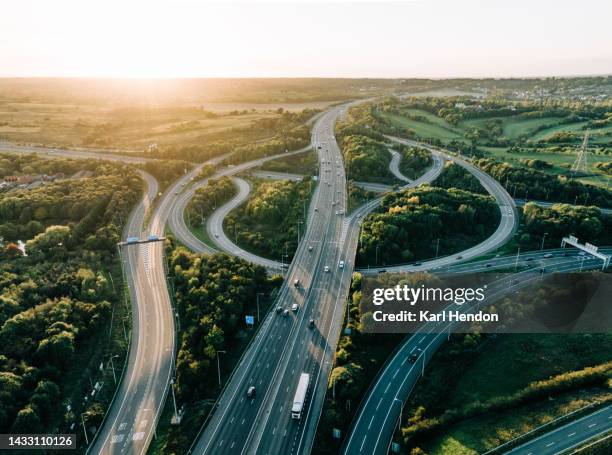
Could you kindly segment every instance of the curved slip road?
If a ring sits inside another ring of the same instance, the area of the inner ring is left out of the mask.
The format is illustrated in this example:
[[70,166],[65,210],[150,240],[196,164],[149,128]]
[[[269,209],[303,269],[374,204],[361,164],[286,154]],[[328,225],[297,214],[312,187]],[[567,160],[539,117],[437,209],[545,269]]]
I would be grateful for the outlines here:
[[212,213],[208,219],[206,227],[209,238],[222,250],[247,260],[254,263],[262,265],[274,271],[283,273],[282,264],[276,261],[264,258],[244,250],[228,238],[223,228],[223,221],[230,212],[248,199],[251,189],[250,184],[246,181],[236,177],[232,177],[232,181],[237,188],[238,192],[232,199]]
[[413,181],[401,173],[399,166],[401,159],[400,153],[395,150],[388,148],[389,153],[393,156],[389,164],[389,169],[394,176],[399,180],[408,183]]
[[[215,244],[216,248],[203,242],[190,231],[185,220],[185,211],[190,201],[198,189],[206,186],[210,179],[216,179],[225,176],[231,176],[260,165],[268,161],[306,152],[313,147],[309,146],[293,151],[271,156],[240,164],[223,168],[210,177],[198,181],[181,191],[171,208],[168,220],[168,224],[177,239],[193,251],[201,253],[212,254],[221,250],[232,253],[237,250],[239,256],[258,264],[279,271],[281,263],[256,256],[241,249],[232,243],[223,232],[222,228],[218,230],[219,237],[225,235],[225,240],[219,243],[214,235],[215,230],[210,238]],[[215,211],[207,222],[207,231],[211,217],[215,216]],[[226,251],[223,246],[228,247]],[[241,256],[244,251],[245,255]]]
[[[400,411],[427,364],[437,349],[446,341],[454,323],[440,322],[438,323],[427,323],[416,333],[410,336],[387,362],[369,390],[354,420],[342,450],[342,454],[387,454],[400,416]],[[488,305],[503,297],[508,293],[527,286],[540,279],[541,275],[538,266],[511,275],[488,284],[487,290],[488,296],[483,306]],[[601,260],[577,255],[567,256],[558,255],[547,262],[546,273],[557,272],[568,272],[583,269],[598,269],[601,265]],[[424,350],[415,364],[408,362],[409,354],[418,347]],[[462,311],[470,311],[475,308],[465,306]],[[543,255],[548,251],[543,251],[536,254]]]
[[490,195],[494,197],[500,209],[501,214],[500,223],[494,233],[488,238],[479,244],[456,254],[426,261],[419,265],[400,265],[385,267],[378,267],[366,269],[360,269],[360,273],[369,274],[379,273],[383,271],[391,272],[424,271],[447,266],[454,263],[463,262],[482,255],[494,250],[505,243],[512,237],[518,226],[518,217],[514,201],[501,184],[484,172],[465,160],[453,156],[439,149],[411,141],[390,136],[385,136],[389,139],[403,144],[421,147],[430,150],[433,156],[441,156],[463,167],[477,178]]

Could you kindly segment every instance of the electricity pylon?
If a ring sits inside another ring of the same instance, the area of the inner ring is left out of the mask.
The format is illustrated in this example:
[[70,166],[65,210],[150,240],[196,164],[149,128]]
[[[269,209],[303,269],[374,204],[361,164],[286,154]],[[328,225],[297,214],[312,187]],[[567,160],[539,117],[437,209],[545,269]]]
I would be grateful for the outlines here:
[[587,130],[584,137],[583,141],[577,156],[571,168],[571,173],[576,174],[586,174],[588,166],[587,161],[587,150],[589,135],[589,131]]

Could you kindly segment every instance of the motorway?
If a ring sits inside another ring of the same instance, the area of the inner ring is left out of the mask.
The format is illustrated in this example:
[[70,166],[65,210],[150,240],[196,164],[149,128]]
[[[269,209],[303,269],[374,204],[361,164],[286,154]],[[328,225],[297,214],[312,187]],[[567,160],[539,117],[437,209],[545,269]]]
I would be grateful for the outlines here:
[[[533,200],[526,201],[525,199],[520,199],[516,198],[515,202],[517,206],[524,206],[528,202],[534,203],[537,205],[544,207],[549,208],[557,204],[567,204],[565,203],[551,202],[547,201]],[[605,208],[601,208],[597,207],[600,212],[606,214],[612,214],[612,209]],[[573,203],[568,205],[574,205]]]
[[[147,449],[160,413],[174,360],[174,331],[172,313],[169,302],[162,259],[162,243],[125,246],[121,252],[122,266],[125,274],[132,306],[132,328],[128,361],[121,381],[101,427],[88,448],[88,454],[143,454]],[[14,153],[35,153],[46,158],[102,159],[136,164],[148,161],[148,159],[88,151],[75,151],[19,146],[3,143],[0,147],[2,151]],[[123,239],[143,236],[146,215],[158,193],[158,183],[150,174],[140,171],[146,185],[144,197],[130,215],[123,233]]]
[[[295,303],[300,308],[286,317],[272,312],[265,318],[257,335],[234,371],[218,403],[218,407],[193,448],[193,453],[304,453],[309,451],[318,417],[310,413],[310,409],[319,410],[325,393],[327,379],[338,336],[344,301],[339,297],[348,293],[351,272],[337,267],[343,255],[339,244],[343,217],[334,213],[346,208],[346,183],[340,152],[333,137],[334,122],[346,107],[334,107],[317,119],[312,132],[312,144],[318,147],[319,159],[327,163],[321,167],[320,182],[312,198],[306,232],[289,269],[277,302],[282,308],[289,308]],[[299,374],[303,371],[311,372],[308,405],[301,420],[293,422],[290,416],[290,407]],[[246,399],[246,389],[252,385],[257,388],[257,397],[253,400]],[[315,320],[315,327],[311,329],[308,325],[311,318]],[[329,273],[324,272],[324,266],[331,268]],[[293,285],[295,279],[299,279],[299,286]],[[329,204],[333,200],[337,201],[336,205]]]
[[612,406],[608,405],[594,412],[566,424],[531,440],[507,452],[508,455],[554,455],[564,453],[581,446],[587,441],[591,440],[612,430]]
[[0,152],[6,153],[29,154],[37,154],[47,158],[58,157],[80,159],[101,159],[111,161],[119,161],[127,163],[136,164],[143,163],[149,161],[153,161],[153,159],[131,156],[126,154],[120,155],[105,150],[85,149],[68,150],[64,149],[48,147],[37,146],[19,145],[8,142],[4,142],[0,141]]
[[[426,365],[436,351],[447,339],[452,330],[453,323],[442,322],[438,323],[427,323],[416,333],[410,336],[387,362],[369,390],[354,420],[342,451],[343,454],[384,454],[388,452],[400,415],[400,411],[417,381],[424,371]],[[488,284],[487,298],[481,306],[489,305],[508,293],[527,286],[540,278],[539,266],[521,271]],[[582,269],[595,269],[601,267],[601,261],[592,257],[574,255],[566,256],[545,250],[538,253],[544,261],[544,254],[555,254],[554,258],[546,262],[546,273],[575,271]],[[410,352],[420,347],[423,351],[415,364],[407,362]],[[512,262],[512,256],[497,259]],[[464,306],[463,311],[475,309]]]

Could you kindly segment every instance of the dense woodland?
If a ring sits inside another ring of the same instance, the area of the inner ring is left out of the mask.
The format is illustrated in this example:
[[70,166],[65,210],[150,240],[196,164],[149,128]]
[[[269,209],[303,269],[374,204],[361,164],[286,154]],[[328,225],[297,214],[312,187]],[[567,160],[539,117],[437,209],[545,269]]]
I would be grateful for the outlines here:
[[187,207],[187,211],[189,222],[193,225],[199,224],[204,225],[209,215],[216,209],[232,198],[236,192],[236,188],[230,178],[225,176],[217,179],[209,179],[206,185],[196,190],[194,196],[190,201]]
[[[68,175],[84,169],[92,172],[91,177],[60,180],[32,189],[18,189],[0,194],[0,235],[2,242],[0,261],[0,430],[4,433],[64,433],[82,412],[89,431],[95,430],[104,415],[104,407],[112,394],[112,376],[107,368],[102,373],[98,367],[109,362],[108,353],[120,354],[119,365],[127,347],[122,333],[117,339],[108,327],[113,306],[121,308],[123,304],[119,298],[121,279],[116,252],[116,245],[128,216],[141,194],[142,183],[136,171],[124,165],[102,161],[42,160],[34,156],[20,157],[2,157],[0,166],[3,174],[64,173]],[[91,382],[105,381],[105,385],[95,398],[83,401],[83,397],[91,392]],[[25,241],[26,257],[16,244],[17,240]]]
[[206,255],[194,254],[182,248],[169,249],[169,268],[174,284],[175,298],[181,326],[176,368],[177,375],[175,388],[178,402],[188,406],[187,419],[181,427],[171,429],[167,437],[163,453],[185,453],[210,407],[202,404],[204,400],[216,398],[219,391],[217,380],[217,351],[224,351],[223,362],[223,376],[227,377],[253,332],[244,326],[245,314],[256,314],[256,301],[258,292],[268,296],[283,280],[279,277],[268,278],[264,268],[226,254]]
[[347,179],[358,181],[366,181],[386,183],[394,183],[395,179],[389,170],[389,164],[391,157],[382,132],[390,130],[385,125],[377,120],[372,114],[373,108],[370,104],[363,104],[349,108],[345,119],[337,122],[335,127],[337,140],[343,156],[347,175]]
[[416,179],[422,175],[427,168],[431,166],[433,161],[431,156],[431,152],[425,149],[403,145],[397,145],[393,147],[401,154],[401,159],[399,167],[402,174],[411,179]]
[[252,196],[247,202],[230,213],[226,219],[224,226],[229,238],[237,238],[239,244],[248,250],[262,256],[280,261],[283,255],[288,255],[282,261],[286,263],[291,260],[297,247],[298,233],[298,222],[301,238],[305,228],[305,217],[307,213],[311,194],[314,189],[314,182],[310,179],[305,179],[299,182],[294,182],[286,180],[272,181],[254,180],[255,186]]
[[414,260],[434,257],[437,249],[439,255],[451,254],[477,244],[493,233],[499,222],[500,214],[493,197],[475,194],[453,188],[449,189],[421,186],[420,187],[385,196],[379,209],[367,218],[363,224],[357,259],[360,266],[393,265]]
[[153,176],[157,179],[162,190],[168,187],[173,182],[193,167],[193,164],[182,160],[156,160],[152,161],[149,161],[141,165],[141,168]]
[[447,161],[444,166],[443,171],[433,183],[434,186],[447,189],[454,188],[481,194],[488,194],[485,189],[480,183],[476,177],[461,166],[456,164],[451,161]]
[[493,159],[479,159],[474,161],[477,166],[499,181],[513,197],[527,199],[569,203],[570,204],[594,205],[604,208],[612,208],[612,191],[590,185],[584,184],[561,175],[557,176],[548,174],[537,170],[518,167]]
[[565,204],[556,204],[549,208],[539,206],[534,203],[527,203],[523,209],[522,224],[522,233],[518,240],[524,250],[541,248],[541,242],[545,235],[545,247],[558,247],[563,237],[570,235],[578,237],[580,241],[602,246],[612,246],[612,215],[602,213],[597,207],[576,206]]

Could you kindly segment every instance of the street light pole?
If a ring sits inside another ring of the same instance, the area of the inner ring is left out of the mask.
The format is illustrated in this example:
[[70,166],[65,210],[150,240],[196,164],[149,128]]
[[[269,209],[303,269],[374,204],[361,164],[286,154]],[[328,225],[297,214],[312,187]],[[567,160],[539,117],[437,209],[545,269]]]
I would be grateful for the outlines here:
[[378,250],[379,246],[377,243],[376,248],[375,255],[375,259],[376,267],[378,267]]
[[111,367],[113,375],[114,382],[116,385],[116,377],[113,360],[114,358],[118,357],[118,355],[114,355],[113,357],[111,354],[110,361]]
[[225,354],[226,352],[227,351],[222,351],[218,350],[217,352],[216,350],[217,357],[218,375],[219,388],[220,386],[221,388],[221,380],[220,365],[219,354]]
[[258,323],[260,322],[260,318],[259,303],[259,297],[260,295],[264,295],[264,293],[257,293],[256,297],[257,305],[257,319]]
[[520,247],[519,245],[517,252],[515,263],[515,271],[516,271],[518,264],[518,262],[520,254]]
[[541,250],[543,250],[544,244],[545,239],[548,234],[547,232],[545,233],[544,234],[542,238],[541,246]]
[[174,416],[176,421],[178,421],[178,415],[177,406],[174,388],[174,378],[172,378],[170,382],[173,400],[174,408]]
[[440,238],[437,239],[436,249],[435,258],[437,258],[438,257],[439,247]]
[[87,446],[89,446],[89,444],[87,432],[83,416],[84,414],[85,413],[81,413],[82,423],[84,434]]

